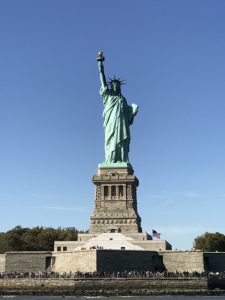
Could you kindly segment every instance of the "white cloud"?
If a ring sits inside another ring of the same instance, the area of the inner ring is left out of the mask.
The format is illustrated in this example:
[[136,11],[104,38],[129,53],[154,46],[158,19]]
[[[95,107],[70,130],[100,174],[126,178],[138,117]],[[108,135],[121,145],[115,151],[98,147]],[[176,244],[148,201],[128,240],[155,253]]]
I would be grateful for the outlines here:
[[75,208],[69,207],[53,206],[40,206],[39,208],[43,209],[52,210],[59,210],[64,211],[77,212],[90,213],[90,210],[82,208]]

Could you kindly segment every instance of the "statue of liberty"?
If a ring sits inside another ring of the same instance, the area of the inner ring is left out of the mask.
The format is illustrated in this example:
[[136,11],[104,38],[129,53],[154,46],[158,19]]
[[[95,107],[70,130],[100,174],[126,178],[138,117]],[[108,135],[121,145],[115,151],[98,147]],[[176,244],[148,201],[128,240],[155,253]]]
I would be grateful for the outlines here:
[[116,163],[120,163],[122,162],[129,163],[129,157],[128,157],[130,141],[130,130],[129,126],[133,123],[134,116],[138,113],[138,106],[134,104],[130,106],[128,105],[126,100],[121,93],[121,86],[124,82],[119,79],[115,78],[115,77],[108,82],[106,80],[103,63],[104,59],[102,52],[99,52],[97,58],[100,74],[101,86],[100,90],[100,94],[103,99],[104,108],[103,113],[103,125],[105,133],[105,164]]

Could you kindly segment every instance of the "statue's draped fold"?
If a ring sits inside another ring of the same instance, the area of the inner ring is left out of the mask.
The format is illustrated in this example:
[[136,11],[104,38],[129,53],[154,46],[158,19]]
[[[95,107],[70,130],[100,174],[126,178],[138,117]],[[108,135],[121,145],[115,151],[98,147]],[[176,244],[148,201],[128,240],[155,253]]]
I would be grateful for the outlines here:
[[105,163],[125,162],[129,162],[128,156],[130,139],[130,134],[129,125],[131,125],[133,121],[134,115],[132,106],[128,106],[125,98],[121,95],[115,95],[112,90],[106,86],[100,88],[100,94],[103,98],[104,109],[103,114],[104,123],[103,124],[105,131]]

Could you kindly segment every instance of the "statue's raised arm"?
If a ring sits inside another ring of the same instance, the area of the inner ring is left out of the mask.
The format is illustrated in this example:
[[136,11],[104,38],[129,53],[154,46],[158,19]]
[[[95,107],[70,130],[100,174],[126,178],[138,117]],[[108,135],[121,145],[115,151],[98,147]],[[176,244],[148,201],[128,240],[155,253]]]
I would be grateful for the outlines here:
[[100,75],[100,78],[102,87],[107,87],[106,76],[105,78],[104,67],[103,62],[105,59],[103,55],[103,53],[101,50],[98,54],[97,58]]

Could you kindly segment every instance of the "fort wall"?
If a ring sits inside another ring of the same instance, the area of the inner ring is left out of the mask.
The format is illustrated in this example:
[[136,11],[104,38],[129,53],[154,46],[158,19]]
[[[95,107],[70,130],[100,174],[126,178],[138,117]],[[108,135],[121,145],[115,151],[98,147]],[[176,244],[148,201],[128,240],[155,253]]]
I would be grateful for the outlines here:
[[5,272],[5,254],[0,254],[0,272]]
[[86,250],[69,252],[36,252],[32,251],[26,252],[9,252],[0,255],[0,272],[41,272],[45,271],[62,272],[75,272],[79,271],[84,272],[106,271],[110,272],[117,271],[143,271],[147,270],[152,271],[161,271],[166,270],[169,272],[182,272],[186,271],[191,272],[201,272],[205,271],[214,272],[218,272],[225,271],[225,253],[218,253],[220,252],[211,253],[199,251],[165,251],[125,250],[115,250],[90,249]]
[[85,251],[65,252],[61,252],[53,253],[53,258],[52,271],[55,272],[78,272],[76,271],[85,272],[95,272],[96,270],[96,250],[83,250]]
[[162,262],[162,257],[159,256],[157,252],[143,251],[137,251],[133,250],[129,251],[123,250],[125,251],[117,250],[101,250],[97,252],[97,271],[100,272],[105,271],[110,272],[117,271],[145,271],[150,270],[148,271],[164,270]]
[[218,272],[225,271],[225,253],[223,252],[205,252],[204,255],[204,259],[205,269],[210,272]]
[[132,271],[148,271],[164,270],[162,262],[162,257],[156,252],[145,251],[125,250],[96,250],[92,249],[90,250],[85,250],[72,252],[62,253],[54,253],[53,256],[54,263],[52,268],[53,272],[78,272],[76,271],[85,272],[105,272]]
[[163,263],[167,271],[172,272],[180,271],[181,272],[186,272],[184,271],[192,272],[196,271],[198,272],[202,272],[205,270],[204,265],[204,259],[203,252],[201,251],[163,251],[158,254],[163,256]]
[[33,251],[26,251],[22,252],[6,252],[5,263],[5,272],[35,272],[51,270],[51,258],[52,254],[51,252]]

